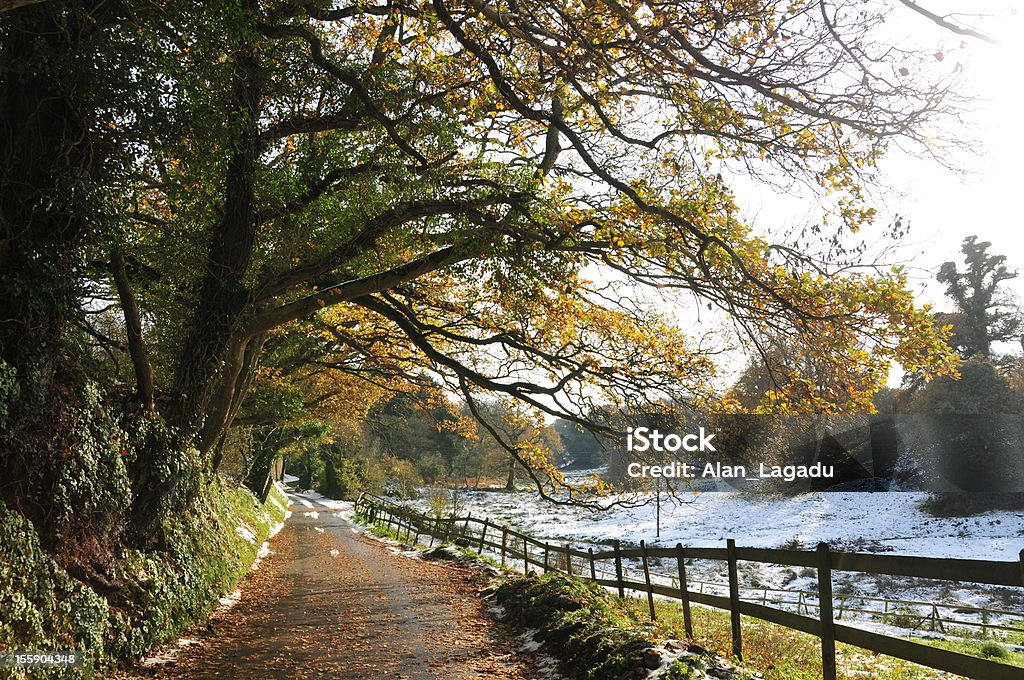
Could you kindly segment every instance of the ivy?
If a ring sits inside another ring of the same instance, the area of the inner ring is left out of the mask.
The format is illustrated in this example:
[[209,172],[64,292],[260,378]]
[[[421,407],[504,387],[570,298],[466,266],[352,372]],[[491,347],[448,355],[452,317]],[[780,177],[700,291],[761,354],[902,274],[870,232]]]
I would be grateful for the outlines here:
[[[246,490],[216,479],[204,486],[193,512],[167,521],[165,528],[169,545],[163,551],[124,550],[114,565],[114,579],[121,587],[105,596],[69,575],[42,546],[35,528],[20,513],[0,504],[0,648],[25,651],[71,649],[83,652],[85,662],[82,669],[52,669],[42,672],[44,678],[105,677],[121,662],[140,657],[158,643],[167,642],[207,616],[220,597],[233,589],[248,569],[271,528],[284,517],[283,505],[279,490],[263,506]],[[253,542],[235,529],[243,525],[257,537]]]

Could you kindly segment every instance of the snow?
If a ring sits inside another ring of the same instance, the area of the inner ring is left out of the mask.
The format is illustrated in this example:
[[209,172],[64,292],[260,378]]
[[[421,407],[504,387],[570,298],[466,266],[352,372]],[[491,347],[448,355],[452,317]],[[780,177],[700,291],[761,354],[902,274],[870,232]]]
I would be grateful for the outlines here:
[[270,495],[267,500],[279,509],[277,510],[283,511],[287,513],[287,508],[279,501],[278,501],[276,496]]
[[340,511],[351,510],[353,505],[351,502],[333,500],[325,498],[322,498],[317,501],[322,506],[330,510]]
[[142,668],[155,668],[174,664],[182,650],[192,646],[201,645],[201,641],[195,639],[182,637],[178,639],[174,646],[170,647],[144,659],[141,663]]
[[228,594],[219,598],[219,606],[218,611],[222,612],[232,608],[240,601],[242,593],[240,588],[236,588],[235,590]]
[[466,491],[460,494],[460,502],[472,515],[515,526],[537,537],[602,542],[618,539],[634,544],[643,539],[650,545],[673,546],[678,542],[688,547],[724,547],[726,538],[733,538],[743,547],[778,547],[789,544],[811,548],[823,540],[838,549],[940,557],[1016,561],[1024,545],[1024,513],[994,512],[967,518],[935,518],[918,509],[928,495],[916,492],[842,493],[814,493],[793,497],[768,497],[730,492],[701,493],[679,503],[663,497],[661,512],[661,537],[656,537],[656,508],[652,505],[597,512],[552,504],[531,493],[514,494]]
[[257,538],[255,533],[253,532],[251,528],[243,524],[239,524],[235,529],[236,533],[251,543],[256,543]]
[[[489,519],[497,525],[506,524],[539,539],[603,550],[613,538],[634,546],[642,539],[650,546],[725,547],[726,538],[734,538],[739,546],[812,550],[818,542],[826,542],[835,550],[953,558],[1016,561],[1024,544],[1024,513],[1003,511],[962,518],[935,518],[919,509],[928,494],[921,492],[824,492],[788,497],[722,492],[697,493],[679,502],[663,496],[661,512],[661,535],[656,537],[656,509],[653,504],[637,507],[617,507],[601,512],[554,504],[533,493],[500,493],[467,490],[459,493],[460,514]],[[1021,617],[992,616],[988,621],[1010,623],[1024,619],[1024,591],[963,583],[877,576],[837,571],[834,588],[837,594],[918,601],[929,604],[915,607],[922,615],[931,614],[931,603],[942,604],[941,617],[980,622],[980,613],[952,611],[962,605],[1021,612]],[[816,570],[785,566],[740,562],[741,597],[757,602],[766,597],[771,605],[794,610],[800,591],[809,591],[810,616],[815,614]],[[720,561],[696,560],[686,566],[691,589],[718,594],[727,594],[725,563]],[[663,565],[654,560],[652,580],[671,585],[675,575],[674,559]],[[644,581],[639,565],[626,562],[627,580]],[[883,602],[852,603],[847,606],[864,609],[883,609]],[[881,631],[886,625],[879,620],[864,624]],[[610,572],[611,564],[598,564],[598,571]]]

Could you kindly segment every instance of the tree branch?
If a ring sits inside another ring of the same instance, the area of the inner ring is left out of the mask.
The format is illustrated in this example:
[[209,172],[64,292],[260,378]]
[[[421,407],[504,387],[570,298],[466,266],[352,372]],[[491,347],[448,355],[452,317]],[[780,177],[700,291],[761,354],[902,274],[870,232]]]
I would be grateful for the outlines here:
[[1002,45],[1002,42],[988,35],[966,27],[960,26],[948,20],[948,18],[937,14],[928,10],[912,0],[899,0],[903,5],[934,22],[941,27],[946,29],[956,34],[977,39],[993,45]]
[[154,407],[154,378],[152,366],[149,360],[145,342],[143,337],[140,312],[125,269],[125,262],[119,246],[115,246],[111,252],[110,265],[125,321],[129,353],[133,366],[136,379],[136,392],[140,403],[146,411],[152,411]]

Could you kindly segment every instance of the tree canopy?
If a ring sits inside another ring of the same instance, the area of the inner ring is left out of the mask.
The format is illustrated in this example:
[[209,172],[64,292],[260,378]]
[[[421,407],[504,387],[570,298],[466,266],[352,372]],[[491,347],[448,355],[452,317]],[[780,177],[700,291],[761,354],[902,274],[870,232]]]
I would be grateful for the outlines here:
[[[916,372],[946,374],[955,364],[928,314],[915,306],[900,271],[871,273],[853,268],[859,252],[844,252],[845,236],[875,219],[867,194],[880,156],[893,144],[927,145],[939,122],[953,113],[953,83],[932,57],[887,44],[878,30],[890,9],[858,2],[749,0],[745,2],[470,0],[123,2],[67,1],[4,4],[0,20],[0,339],[3,363],[13,371],[19,422],[44,422],[29,396],[56,398],[76,370],[117,394],[132,384],[125,412],[167,423],[168,443],[130,448],[136,496],[174,487],[183,448],[194,443],[197,465],[208,470],[234,420],[255,413],[253,381],[269,378],[278,359],[308,384],[328,369],[389,391],[427,371],[463,396],[476,416],[483,397],[511,396],[546,414],[600,428],[587,413],[676,401],[714,412],[738,408],[714,382],[721,344],[699,336],[671,311],[687,301],[720,310],[745,337],[785,336],[790,350],[828,368],[831,393],[808,392],[794,373],[771,401],[774,409],[868,409],[893,360]],[[739,173],[773,187],[815,190],[824,212],[806,240],[789,242],[743,220],[728,177]],[[61,434],[7,427],[11,496],[28,485],[41,461],[60,460]]]

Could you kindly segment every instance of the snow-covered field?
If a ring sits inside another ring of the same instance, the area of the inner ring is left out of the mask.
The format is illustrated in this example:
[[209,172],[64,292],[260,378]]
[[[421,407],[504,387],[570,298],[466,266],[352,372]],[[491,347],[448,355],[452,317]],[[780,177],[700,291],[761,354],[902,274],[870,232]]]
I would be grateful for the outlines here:
[[905,555],[1000,560],[1016,560],[1024,546],[1024,513],[996,512],[965,518],[935,518],[918,509],[927,494],[915,492],[845,493],[814,493],[791,497],[761,497],[730,492],[713,492],[696,495],[681,503],[662,497],[660,538],[656,538],[656,509],[653,504],[632,508],[614,508],[601,513],[549,503],[532,493],[502,493],[461,491],[460,503],[476,517],[489,516],[536,536],[600,542],[615,539],[635,543],[642,539],[651,544],[675,545],[676,541],[690,547],[723,547],[727,537],[736,539],[738,545],[753,547],[776,547],[796,543],[811,548],[823,540],[837,549],[854,549],[864,552],[892,552]]
[[[793,497],[761,496],[731,492],[708,492],[688,497],[684,503],[662,496],[660,538],[657,534],[656,508],[653,503],[638,507],[617,507],[601,512],[553,504],[532,493],[502,493],[466,490],[459,493],[460,512],[514,527],[535,537],[574,545],[605,544],[614,538],[635,546],[642,538],[650,546],[724,547],[727,538],[734,538],[739,546],[755,547],[811,549],[824,540],[835,550],[935,557],[1017,561],[1024,546],[1024,513],[994,512],[966,518],[936,518],[918,509],[928,495],[920,492],[838,493],[811,493]],[[837,595],[879,597],[949,605],[938,612],[940,616],[980,622],[982,614],[952,610],[965,605],[1024,613],[1024,589],[986,587],[965,583],[928,581],[837,572],[835,587]],[[795,601],[797,596],[770,592],[774,588],[790,592],[816,590],[816,573],[811,569],[741,562],[740,576],[748,597],[758,598],[755,589],[769,588],[768,597]],[[725,564],[717,561],[697,561],[688,567],[690,583],[709,592],[721,592],[713,585],[726,583]],[[884,609],[886,603],[854,602],[848,606],[866,609]],[[653,570],[674,575],[674,565],[655,565]],[[1015,616],[999,616],[999,622],[1021,621]],[[931,606],[908,607],[927,615]]]

